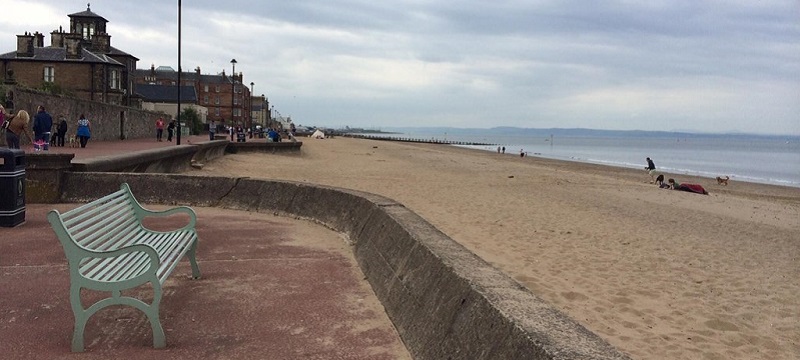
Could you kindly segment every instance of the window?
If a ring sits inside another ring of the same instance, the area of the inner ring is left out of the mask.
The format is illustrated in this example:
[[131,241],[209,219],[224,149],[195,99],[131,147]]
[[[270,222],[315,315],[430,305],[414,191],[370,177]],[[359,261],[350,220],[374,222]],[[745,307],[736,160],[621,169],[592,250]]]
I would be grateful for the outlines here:
[[205,93],[209,92],[209,87],[208,85],[204,85],[204,92],[207,92]]
[[54,81],[54,67],[52,66],[45,66],[44,69],[44,82],[51,83],[55,82]]
[[204,97],[204,104],[208,104],[209,102],[209,97],[210,96],[206,95]]
[[240,91],[240,87],[238,85],[234,85],[234,93],[239,93]]
[[215,104],[218,105],[220,104],[220,97],[218,96],[216,96],[215,100]]
[[83,39],[88,40],[90,40],[93,36],[95,32],[94,25],[95,24],[84,24],[81,30],[82,30],[82,35]]
[[220,108],[218,107],[216,108],[215,109],[215,114],[216,116],[220,116]]
[[238,97],[234,97],[233,101],[235,105],[238,105],[239,103],[239,99]]
[[215,90],[218,94],[220,91],[220,87],[218,84],[215,89]]
[[120,72],[117,70],[112,70],[110,73],[109,83],[109,87],[112,89],[120,89]]
[[233,109],[233,116],[235,117],[239,117],[241,113],[241,109],[237,108]]

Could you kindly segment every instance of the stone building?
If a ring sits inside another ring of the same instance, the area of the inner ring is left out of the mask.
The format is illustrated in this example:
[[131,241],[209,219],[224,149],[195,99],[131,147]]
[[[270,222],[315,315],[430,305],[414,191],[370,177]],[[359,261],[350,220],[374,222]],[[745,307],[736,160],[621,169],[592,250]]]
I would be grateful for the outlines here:
[[131,93],[133,72],[139,59],[132,55],[111,46],[111,37],[106,30],[108,20],[94,13],[88,6],[86,11],[68,15],[70,22],[69,31],[65,31],[60,27],[50,33],[50,46],[44,46],[44,34],[37,32],[17,35],[17,50],[0,55],[0,69],[5,76],[5,83],[46,90],[55,93],[61,93],[80,99],[127,106],[136,105]]
[[[219,74],[203,74],[198,66],[193,72],[181,72],[180,77],[180,86],[191,86],[196,89],[197,101],[196,105],[208,108],[208,119],[213,119],[219,124],[229,126],[241,125],[246,127],[258,124],[252,113],[252,100],[249,88],[243,84],[243,76],[241,72],[229,77],[224,70]],[[135,84],[178,86],[178,72],[170,67],[164,66],[156,67],[152,64],[150,69],[136,69],[134,79]]]

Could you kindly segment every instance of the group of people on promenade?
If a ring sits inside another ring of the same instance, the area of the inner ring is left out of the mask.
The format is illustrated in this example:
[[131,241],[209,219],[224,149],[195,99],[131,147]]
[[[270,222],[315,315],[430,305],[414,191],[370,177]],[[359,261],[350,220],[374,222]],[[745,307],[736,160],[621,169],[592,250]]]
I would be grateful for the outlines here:
[[[63,114],[58,116],[56,123],[47,111],[44,105],[39,105],[31,123],[31,116],[24,108],[15,113],[7,111],[4,106],[0,104],[0,127],[5,133],[7,148],[20,149],[20,141],[23,135],[27,137],[37,150],[46,150],[49,145],[65,147],[67,134],[69,127],[67,119]],[[76,123],[77,127],[74,136],[70,142],[79,141],[81,148],[85,148],[91,135],[91,123],[82,113]]]
[[664,179],[664,175],[657,172],[654,162],[651,158],[647,157],[646,159],[647,165],[645,167],[651,179],[650,183],[653,183],[659,186],[659,188],[677,190],[691,192],[708,195],[708,192],[699,184],[680,183],[670,177],[665,183]]
[[[156,121],[155,125],[156,127],[156,141],[163,141],[163,134],[165,127],[165,123],[163,118],[159,117]],[[176,124],[175,120],[171,120],[166,126],[167,132],[167,141],[171,142],[173,138],[176,128]]]

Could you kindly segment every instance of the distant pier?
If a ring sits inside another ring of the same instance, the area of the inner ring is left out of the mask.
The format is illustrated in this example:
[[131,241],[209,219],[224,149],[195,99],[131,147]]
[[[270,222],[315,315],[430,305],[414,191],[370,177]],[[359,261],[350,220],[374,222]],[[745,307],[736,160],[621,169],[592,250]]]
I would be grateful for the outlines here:
[[498,144],[478,142],[459,141],[432,139],[413,138],[389,136],[380,136],[365,134],[342,134],[341,136],[364,139],[375,140],[379,140],[400,142],[421,143],[435,144],[452,145],[486,146],[493,146]]

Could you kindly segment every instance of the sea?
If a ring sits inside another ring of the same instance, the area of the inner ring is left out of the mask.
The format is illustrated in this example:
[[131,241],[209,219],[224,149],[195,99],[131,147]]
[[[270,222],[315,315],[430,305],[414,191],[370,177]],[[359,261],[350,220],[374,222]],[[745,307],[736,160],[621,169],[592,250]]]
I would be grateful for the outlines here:
[[392,133],[368,134],[376,136],[492,144],[488,145],[451,145],[494,152],[500,147],[505,147],[505,155],[518,157],[521,151],[528,156],[598,164],[635,169],[645,169],[647,156],[651,158],[659,170],[669,173],[690,175],[711,178],[728,176],[733,181],[738,181],[769,184],[800,188],[800,136],[781,136],[738,134],[702,134],[679,132],[614,131],[580,129],[528,129],[506,128],[480,129],[436,128],[393,129]]

